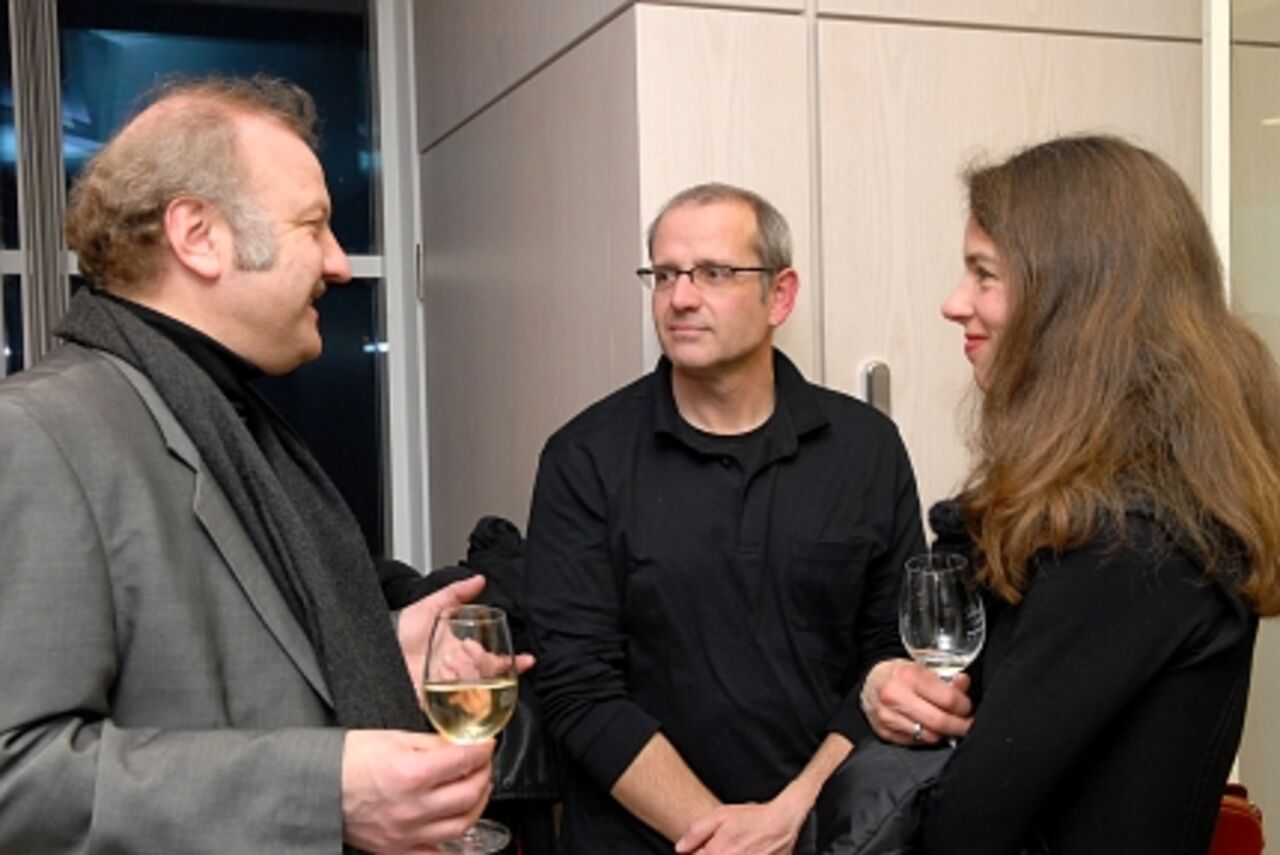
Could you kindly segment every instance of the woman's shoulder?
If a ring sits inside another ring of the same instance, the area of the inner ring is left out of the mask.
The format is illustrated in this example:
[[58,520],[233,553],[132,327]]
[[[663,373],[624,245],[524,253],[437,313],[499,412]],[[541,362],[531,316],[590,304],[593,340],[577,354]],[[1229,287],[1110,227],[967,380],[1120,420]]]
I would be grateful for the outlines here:
[[1098,617],[1109,613],[1117,620],[1148,626],[1153,631],[1182,637],[1187,652],[1202,652],[1245,641],[1256,630],[1256,620],[1233,582],[1207,574],[1203,562],[1150,514],[1140,510],[1127,513],[1122,523],[1107,526],[1085,542],[1072,549],[1038,555],[1025,600],[1038,611],[1070,606],[1085,609]]
[[1058,582],[1073,586],[1085,582],[1126,594],[1125,599],[1140,597],[1171,587],[1181,591],[1207,591],[1213,586],[1200,561],[1148,513],[1138,510],[1126,513],[1123,518],[1104,523],[1094,533],[1073,546],[1061,550],[1043,549],[1034,556],[1030,575],[1031,587]]
[[1151,584],[1168,583],[1177,580],[1199,588],[1217,587],[1230,590],[1234,587],[1229,580],[1216,579],[1207,574],[1205,563],[1197,553],[1191,539],[1163,522],[1148,508],[1140,506],[1128,509],[1121,517],[1102,520],[1092,534],[1073,547],[1048,558],[1043,554],[1037,556],[1042,566],[1063,563],[1123,578],[1134,576]]

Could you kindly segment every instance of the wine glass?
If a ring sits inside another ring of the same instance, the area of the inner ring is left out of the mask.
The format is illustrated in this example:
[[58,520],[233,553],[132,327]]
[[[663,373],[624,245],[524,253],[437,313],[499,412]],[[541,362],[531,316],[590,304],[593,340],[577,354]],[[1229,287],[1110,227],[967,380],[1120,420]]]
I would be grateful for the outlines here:
[[[508,723],[516,706],[518,694],[516,661],[506,614],[499,608],[481,605],[462,605],[444,609],[437,615],[429,642],[422,696],[424,711],[440,735],[451,742],[465,744],[481,742],[494,736]],[[493,820],[481,819],[460,838],[440,844],[439,848],[447,852],[492,853],[501,851],[512,839],[509,830]]]
[[910,557],[906,563],[899,608],[899,629],[904,646],[914,659],[949,682],[975,659],[983,645],[985,637],[985,611],[976,587],[966,574],[967,562],[963,556],[952,553],[931,553]]

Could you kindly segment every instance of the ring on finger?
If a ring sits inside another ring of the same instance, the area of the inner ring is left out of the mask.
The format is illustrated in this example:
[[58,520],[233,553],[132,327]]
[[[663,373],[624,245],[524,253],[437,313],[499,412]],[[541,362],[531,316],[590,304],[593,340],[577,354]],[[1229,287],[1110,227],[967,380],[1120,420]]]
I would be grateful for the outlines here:
[[917,743],[923,742],[924,726],[921,722],[916,722],[912,731],[912,740]]

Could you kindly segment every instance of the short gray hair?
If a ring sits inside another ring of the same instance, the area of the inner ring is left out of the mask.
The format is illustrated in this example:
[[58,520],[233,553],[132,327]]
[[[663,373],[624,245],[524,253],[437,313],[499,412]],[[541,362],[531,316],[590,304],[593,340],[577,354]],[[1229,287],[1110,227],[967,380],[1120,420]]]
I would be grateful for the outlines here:
[[792,245],[789,227],[785,219],[773,205],[757,193],[740,187],[718,182],[709,182],[690,187],[676,194],[662,208],[649,226],[647,233],[647,247],[651,259],[655,234],[663,218],[672,210],[689,204],[704,205],[721,202],[740,202],[750,207],[755,215],[756,227],[752,242],[752,249],[762,266],[778,271],[792,265]]

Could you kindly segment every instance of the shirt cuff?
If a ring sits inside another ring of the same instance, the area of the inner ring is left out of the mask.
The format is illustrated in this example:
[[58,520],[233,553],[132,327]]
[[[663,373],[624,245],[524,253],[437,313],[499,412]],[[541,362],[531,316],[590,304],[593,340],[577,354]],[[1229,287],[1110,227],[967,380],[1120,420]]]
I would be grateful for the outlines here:
[[873,731],[861,708],[858,691],[854,691],[845,697],[836,709],[827,726],[828,731],[840,734],[850,740],[856,748],[861,742],[872,737]]
[[617,700],[599,705],[588,718],[566,735],[565,743],[569,752],[598,784],[608,791],[631,764],[642,749],[660,728],[659,722],[632,702],[625,700]]

